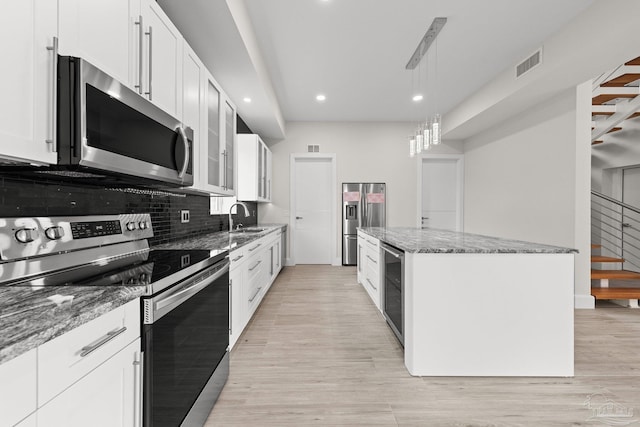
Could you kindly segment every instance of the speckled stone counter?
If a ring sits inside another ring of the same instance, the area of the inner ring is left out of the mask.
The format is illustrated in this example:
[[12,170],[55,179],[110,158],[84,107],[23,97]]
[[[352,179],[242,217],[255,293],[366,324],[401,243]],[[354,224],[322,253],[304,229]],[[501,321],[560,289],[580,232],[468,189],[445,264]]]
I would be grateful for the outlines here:
[[422,229],[406,227],[390,228],[383,228],[371,227],[369,228],[360,228],[359,230],[384,242],[410,253],[548,253],[576,253],[578,250],[515,240],[504,239],[476,234],[458,232],[436,229]]
[[[124,304],[145,294],[146,286],[59,286],[51,286],[42,288],[18,287],[0,287],[0,364],[12,359]],[[211,250],[224,249],[233,250],[241,247],[278,230],[286,228],[286,224],[267,224],[250,228],[264,230],[253,233],[232,233],[224,232],[212,233],[196,238],[190,238],[157,246],[151,249],[200,249]]]
[[75,287],[51,286],[37,289],[26,287],[0,287],[0,364],[12,359],[118,307],[144,294],[146,286],[132,286],[128,287],[114,286],[81,286]]
[[186,250],[197,249],[204,249],[208,250],[225,249],[232,251],[270,234],[281,230],[285,231],[287,224],[262,224],[257,226],[246,228],[249,230],[254,230],[263,229],[263,231],[245,233],[247,232],[219,232],[206,234],[195,238],[189,238],[156,246],[152,249],[182,249]]

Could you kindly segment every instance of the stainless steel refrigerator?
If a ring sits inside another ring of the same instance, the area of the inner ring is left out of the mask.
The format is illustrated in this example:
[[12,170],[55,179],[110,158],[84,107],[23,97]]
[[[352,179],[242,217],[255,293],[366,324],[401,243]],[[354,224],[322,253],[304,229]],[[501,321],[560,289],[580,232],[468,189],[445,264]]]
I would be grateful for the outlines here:
[[342,245],[342,265],[356,265],[357,261],[357,227],[386,227],[386,187],[385,183],[343,183],[342,196],[342,230],[343,234]]

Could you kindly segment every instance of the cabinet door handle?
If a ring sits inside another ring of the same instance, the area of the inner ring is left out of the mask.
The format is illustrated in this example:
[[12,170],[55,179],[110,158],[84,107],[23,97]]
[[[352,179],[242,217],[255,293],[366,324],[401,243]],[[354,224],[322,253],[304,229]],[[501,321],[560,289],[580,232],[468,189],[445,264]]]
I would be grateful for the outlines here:
[[253,271],[262,261],[263,260],[258,260],[260,261],[257,261],[255,265],[253,267],[249,268],[249,271]]
[[107,343],[126,331],[127,327],[125,326],[121,328],[114,331],[109,332],[103,337],[99,340],[93,344],[86,346],[81,349],[80,357],[85,357],[91,353]]
[[149,45],[148,60],[148,92],[145,92],[151,102],[152,98],[152,85],[153,53],[153,43],[152,26],[149,26],[149,31],[144,34],[149,35],[149,40],[148,47]]
[[229,283],[229,334],[232,335],[233,333],[232,324],[233,318],[232,311],[233,303],[232,305],[233,300],[232,293],[232,280],[230,280]]
[[223,168],[222,172],[223,178],[223,188],[228,191],[227,174],[227,153],[226,149],[225,149],[222,154],[223,158]]
[[367,258],[376,264],[377,264],[377,260],[376,260],[372,258],[368,255],[367,254]]
[[46,143],[52,144],[52,152],[58,152],[57,141],[57,93],[58,61],[58,37],[53,37],[52,46],[47,46],[47,50],[52,51],[52,55],[51,88],[51,95],[50,122],[51,120],[50,129],[51,134],[49,139],[45,139]]
[[258,288],[254,294],[249,300],[250,303],[254,301],[256,297],[259,293],[262,288],[263,287],[258,287]]
[[139,26],[138,31],[138,50],[139,48],[138,57],[138,84],[133,87],[138,88],[138,93],[142,94],[143,91],[142,86],[143,73],[142,68],[143,70],[143,42],[144,36],[143,23],[143,19],[142,15],[139,15],[138,20],[134,24]]
[[242,257],[243,259],[243,255],[239,255],[239,256],[233,259],[232,258],[232,262],[236,262],[240,260]]
[[377,286],[376,288],[371,281],[370,282],[369,278],[366,278],[366,280],[374,290],[377,290]]
[[252,248],[249,249],[249,251],[253,251],[259,247],[260,245],[261,247],[261,243],[258,244]]

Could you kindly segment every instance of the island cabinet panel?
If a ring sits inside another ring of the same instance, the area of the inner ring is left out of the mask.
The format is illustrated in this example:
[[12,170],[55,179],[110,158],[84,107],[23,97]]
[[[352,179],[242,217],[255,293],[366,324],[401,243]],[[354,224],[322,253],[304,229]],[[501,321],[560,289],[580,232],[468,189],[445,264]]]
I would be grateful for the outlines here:
[[568,377],[574,375],[574,297],[573,293],[574,273],[574,255],[569,253],[407,253],[405,260],[405,364],[411,374],[417,376],[549,376]]

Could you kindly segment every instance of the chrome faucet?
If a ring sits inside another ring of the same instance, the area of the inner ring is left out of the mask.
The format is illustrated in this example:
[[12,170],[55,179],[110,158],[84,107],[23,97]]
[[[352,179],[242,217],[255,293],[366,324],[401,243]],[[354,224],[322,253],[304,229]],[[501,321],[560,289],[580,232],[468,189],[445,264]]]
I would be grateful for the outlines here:
[[[230,206],[229,213],[229,232],[233,231],[233,222],[232,213],[233,207],[238,205],[243,207],[245,212],[245,217],[249,217],[250,215],[248,206],[245,203],[241,202],[236,202]],[[237,208],[235,212],[239,213]]]

